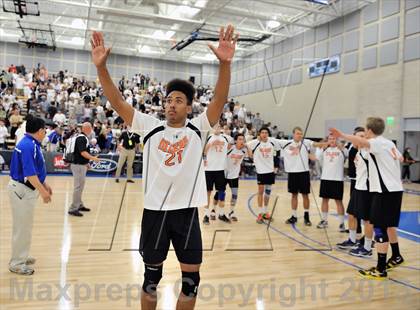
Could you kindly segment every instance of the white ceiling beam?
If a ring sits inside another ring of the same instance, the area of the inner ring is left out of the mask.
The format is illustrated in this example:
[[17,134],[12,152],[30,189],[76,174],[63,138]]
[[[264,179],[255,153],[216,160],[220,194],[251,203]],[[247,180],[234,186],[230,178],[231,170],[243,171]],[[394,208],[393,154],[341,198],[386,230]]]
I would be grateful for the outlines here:
[[280,7],[285,7],[302,11],[304,11],[319,14],[328,16],[336,18],[340,15],[328,12],[325,12],[325,10],[319,10],[310,8],[307,6],[303,6],[291,4],[289,2],[283,1],[276,1],[276,2],[265,0],[259,0],[259,2],[267,4],[274,5]]

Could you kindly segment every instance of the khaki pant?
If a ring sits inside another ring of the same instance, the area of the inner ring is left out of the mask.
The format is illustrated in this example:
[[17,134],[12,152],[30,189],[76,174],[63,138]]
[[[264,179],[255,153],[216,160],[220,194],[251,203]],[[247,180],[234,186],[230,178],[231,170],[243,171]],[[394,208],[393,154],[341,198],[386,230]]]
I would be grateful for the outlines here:
[[9,265],[12,268],[20,265],[24,265],[29,256],[29,253],[31,244],[34,210],[39,194],[38,190],[32,190],[25,185],[15,181],[11,180],[8,185],[8,189],[12,214],[13,227],[12,234],[12,253]]
[[70,169],[72,172],[74,180],[73,198],[72,203],[69,209],[69,211],[75,211],[84,206],[82,200],[82,196],[85,184],[87,169],[87,165],[71,164]]
[[121,148],[119,156],[118,164],[117,169],[115,176],[116,178],[120,178],[122,168],[125,162],[127,161],[127,179],[132,179],[133,175],[133,164],[135,157],[135,149],[130,150],[124,149],[126,148]]

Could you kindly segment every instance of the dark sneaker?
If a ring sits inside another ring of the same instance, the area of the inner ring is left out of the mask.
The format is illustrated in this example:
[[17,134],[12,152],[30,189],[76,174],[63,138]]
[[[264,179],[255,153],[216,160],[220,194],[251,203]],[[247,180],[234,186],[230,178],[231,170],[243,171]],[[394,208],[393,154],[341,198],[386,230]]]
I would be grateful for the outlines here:
[[80,210],[75,210],[71,211],[68,211],[68,214],[71,215],[79,217],[83,216],[84,215],[80,212],[78,211]]
[[387,273],[386,271],[380,272],[376,267],[372,267],[372,268],[365,270],[360,270],[358,271],[359,275],[365,278],[377,280],[383,280],[387,279]]
[[210,224],[209,218],[206,214],[203,219],[203,224],[208,225]]
[[295,224],[297,221],[297,217],[292,216],[284,222],[287,224]]
[[221,215],[219,215],[218,218],[220,220],[227,223],[231,223],[230,219],[228,217],[227,218],[225,214]]
[[352,249],[349,253],[350,255],[360,257],[371,257],[372,255],[372,250],[369,251],[364,248],[364,246],[359,246],[358,248]]
[[116,181],[114,182],[119,183],[119,179],[118,178],[114,180]]
[[228,218],[232,221],[237,222],[238,220],[238,219],[235,214],[234,211],[231,211],[228,216],[230,217]]
[[402,265],[404,262],[404,258],[403,260],[402,256],[399,256],[395,258],[391,257],[388,261],[386,266],[386,270],[390,270]]
[[127,183],[135,183],[134,180],[129,179],[128,181],[127,179]]
[[348,233],[347,229],[345,228],[345,224],[343,223],[344,224],[340,224],[339,227],[339,232],[342,233],[346,233],[347,232]]
[[345,250],[353,249],[357,244],[358,243],[353,242],[349,239],[341,243],[338,243],[336,244],[337,248],[344,250]]
[[86,206],[81,206],[83,207],[79,207],[78,211],[87,212],[91,211],[89,210],[91,209],[84,207]]

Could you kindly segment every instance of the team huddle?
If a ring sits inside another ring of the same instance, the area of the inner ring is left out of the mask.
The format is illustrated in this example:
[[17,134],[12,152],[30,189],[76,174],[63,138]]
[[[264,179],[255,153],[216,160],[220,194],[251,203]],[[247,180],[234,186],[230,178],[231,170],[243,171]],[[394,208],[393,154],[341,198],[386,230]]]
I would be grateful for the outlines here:
[[[211,192],[215,189],[212,210],[206,205],[203,223],[208,224],[217,218],[223,222],[239,221],[233,209],[237,203],[241,163],[245,157],[252,158],[257,173],[258,195],[258,212],[257,223],[273,220],[267,209],[275,179],[274,154],[280,150],[284,161],[285,170],[288,174],[288,192],[292,194],[291,201],[292,216],[286,220],[287,225],[297,223],[298,194],[302,194],[304,210],[304,225],[312,226],[309,215],[309,203],[310,183],[309,160],[319,160],[322,170],[319,195],[322,199],[321,220],[316,227],[323,230],[328,227],[329,200],[333,199],[336,203],[340,232],[348,232],[349,239],[336,245],[339,249],[348,250],[351,255],[359,257],[372,257],[373,236],[377,242],[378,262],[377,266],[367,270],[359,270],[360,275],[370,278],[382,279],[387,277],[387,271],[402,264],[404,260],[400,254],[396,229],[399,222],[403,189],[399,171],[402,157],[393,142],[381,136],[385,128],[384,120],[377,118],[368,118],[366,128],[357,127],[352,135],[346,135],[333,128],[326,142],[315,142],[304,138],[300,127],[293,128],[293,138],[289,140],[271,138],[269,129],[264,127],[259,130],[258,138],[246,143],[242,134],[238,134],[234,139],[217,128],[208,138],[203,157],[204,161],[208,198],[210,202]],[[344,168],[346,159],[349,159],[350,199],[347,210],[348,218],[348,231],[345,226],[345,211],[343,203],[344,179]],[[227,214],[224,210],[227,184],[231,190],[230,210]],[[388,242],[391,243],[392,257],[386,262]],[[363,220],[364,236],[356,236],[362,232],[361,224]],[[350,142],[346,145],[338,141],[339,138]],[[312,152],[317,147],[318,151]]]

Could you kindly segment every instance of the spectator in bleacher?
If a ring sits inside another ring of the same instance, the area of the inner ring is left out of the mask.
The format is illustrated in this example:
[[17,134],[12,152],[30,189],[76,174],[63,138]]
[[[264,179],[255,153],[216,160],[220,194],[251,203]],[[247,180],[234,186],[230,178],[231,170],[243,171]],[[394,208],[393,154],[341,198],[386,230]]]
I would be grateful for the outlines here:
[[5,149],[7,148],[6,143],[6,139],[9,135],[7,128],[6,128],[4,120],[1,120],[0,118],[0,149]]
[[62,140],[62,130],[59,126],[55,125],[54,124],[53,129],[49,135],[48,136],[47,151],[56,152],[58,149]]
[[5,122],[7,118],[7,112],[0,99],[0,120]]
[[98,155],[101,151],[98,145],[97,144],[97,140],[96,138],[92,138],[90,141],[89,146],[89,151],[90,149],[89,153],[95,156],[96,155]]
[[16,131],[21,123],[23,122],[23,118],[20,114],[19,108],[18,110],[17,108],[13,110],[11,115],[9,118],[9,122],[11,127],[10,131],[10,135],[11,139],[15,139],[15,135]]
[[15,82],[16,95],[19,96],[23,96],[24,94],[24,86],[25,80],[22,74],[20,74],[16,77]]
[[51,120],[53,119],[56,114],[58,110],[56,106],[56,101],[55,103],[54,101],[50,103],[47,109],[47,118]]
[[54,123],[55,123],[59,126],[62,126],[66,124],[67,118],[66,120],[66,115],[60,110],[59,109],[55,115],[54,115],[53,119],[52,119]]

